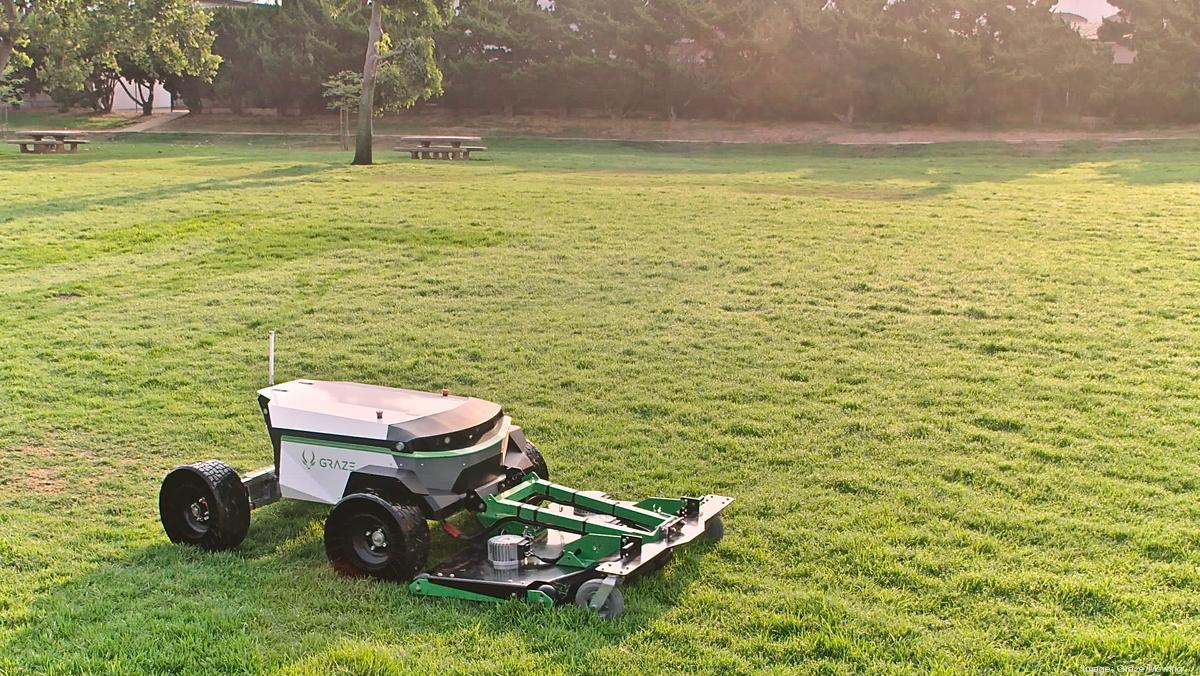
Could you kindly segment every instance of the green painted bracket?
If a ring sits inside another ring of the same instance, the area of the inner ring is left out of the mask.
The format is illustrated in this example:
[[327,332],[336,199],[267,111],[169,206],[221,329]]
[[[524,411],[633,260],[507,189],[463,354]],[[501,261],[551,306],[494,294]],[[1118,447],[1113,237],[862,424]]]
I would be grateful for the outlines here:
[[589,568],[607,558],[620,552],[621,545],[621,538],[616,536],[597,534],[590,534],[581,537],[565,545],[561,556],[556,563],[560,566],[578,568]]
[[[414,593],[428,596],[448,598],[453,598],[470,601],[500,603],[509,601],[510,599],[496,597],[440,585],[434,581],[427,578],[419,578],[409,584],[409,590]],[[554,598],[539,590],[526,590],[525,595],[522,600],[546,607],[552,607],[555,603]]]
[[[662,527],[677,517],[672,513],[668,514],[604,498],[584,494],[580,491],[546,481],[531,475],[526,480],[501,493],[484,497],[484,510],[479,516],[482,523],[489,527],[502,520],[513,519],[535,527],[548,528],[584,535],[601,535],[633,537],[645,542],[657,541],[663,537]],[[630,526],[612,523],[597,523],[585,517],[544,508],[536,504],[529,504],[529,499],[544,499],[559,504],[576,507],[599,514],[613,516],[634,525]]]
[[684,507],[684,501],[678,498],[650,497],[636,503],[637,507],[662,514],[676,515],[681,513]]
[[440,597],[482,602],[502,602],[509,599],[500,598],[459,589],[440,585],[427,578],[418,578],[409,584],[409,590],[414,593],[429,596]]
[[[592,495],[544,480],[534,474],[528,474],[522,482],[500,493],[484,497],[484,510],[477,515],[485,527],[490,528],[499,524],[499,532],[521,534],[529,530],[537,531],[551,529],[578,534],[582,536],[566,545],[558,564],[566,567],[589,568],[619,553],[625,539],[635,539],[643,544],[657,542],[666,536],[669,526],[681,519],[686,505],[685,499],[653,497],[631,504]],[[578,508],[591,513],[615,517],[625,523],[600,522],[591,518],[540,506],[542,500]]]
[[554,599],[540,590],[527,590],[525,600],[548,608],[553,607],[555,603]]

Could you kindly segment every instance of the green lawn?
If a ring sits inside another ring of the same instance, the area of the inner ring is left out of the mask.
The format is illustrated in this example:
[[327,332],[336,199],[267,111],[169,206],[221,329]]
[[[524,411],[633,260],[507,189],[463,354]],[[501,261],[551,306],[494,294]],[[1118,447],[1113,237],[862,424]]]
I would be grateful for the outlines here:
[[[1008,670],[1080,673],[1085,666],[1200,667],[1200,145],[1184,143],[1032,150],[983,145],[898,149],[561,143],[498,139],[484,161],[412,163],[384,150],[380,166],[350,168],[347,154],[264,139],[235,146],[164,137],[155,142],[97,142],[75,156],[0,156],[0,672],[567,673],[598,674]],[[541,447],[558,481],[627,497],[717,492],[735,496],[725,541],[686,549],[659,575],[626,588],[626,616],[609,624],[571,608],[471,604],[412,596],[402,586],[342,580],[325,565],[321,506],[284,502],[255,513],[249,538],[236,552],[209,555],[169,545],[156,520],[158,481],[172,465],[216,456],[245,471],[268,463],[271,451],[253,395],[265,382],[265,333],[279,329],[279,374],[451,390],[500,401]]]
[[[144,119],[136,115],[119,113],[107,114],[75,113],[58,113],[14,111],[7,114],[7,127],[11,130],[38,129],[59,129],[104,130],[118,128],[136,123]],[[4,126],[0,120],[0,127]]]

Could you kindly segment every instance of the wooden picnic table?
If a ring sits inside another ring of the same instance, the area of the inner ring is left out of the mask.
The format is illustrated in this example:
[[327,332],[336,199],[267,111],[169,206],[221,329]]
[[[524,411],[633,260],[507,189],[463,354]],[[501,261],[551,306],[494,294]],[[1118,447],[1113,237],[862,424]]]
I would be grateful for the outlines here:
[[88,144],[87,140],[78,137],[86,133],[78,130],[30,130],[26,132],[30,138],[9,140],[8,143],[19,144],[21,153],[39,153],[75,152],[80,144]]
[[400,137],[402,141],[414,142],[419,144],[423,147],[430,147],[435,143],[447,143],[452,147],[461,147],[464,142],[478,142],[483,139],[478,136],[469,136],[409,135]]
[[27,132],[31,138],[36,141],[40,141],[50,136],[60,143],[65,142],[68,137],[78,137],[87,133],[79,130],[31,130]]
[[409,144],[397,147],[396,151],[409,152],[412,159],[428,159],[469,160],[471,151],[486,151],[487,147],[472,145],[463,145],[464,143],[477,142],[483,140],[478,136],[415,135],[401,136],[401,140]]

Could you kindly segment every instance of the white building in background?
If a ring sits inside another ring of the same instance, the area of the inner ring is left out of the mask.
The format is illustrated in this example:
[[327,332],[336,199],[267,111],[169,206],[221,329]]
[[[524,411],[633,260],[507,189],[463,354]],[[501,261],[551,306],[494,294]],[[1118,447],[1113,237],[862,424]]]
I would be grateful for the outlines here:
[[[136,85],[126,82],[123,88],[122,83],[118,82],[114,90],[113,103],[113,112],[120,112],[124,113],[131,112],[142,113],[142,106],[138,103],[124,90],[126,86],[130,92],[136,92]],[[155,87],[153,105],[154,112],[169,112],[172,108],[172,96],[159,82]]]
[[1077,15],[1087,22],[1099,23],[1104,19],[1115,15],[1120,11],[1105,0],[1060,0],[1054,7],[1055,12]]
[[1117,42],[1101,41],[1099,33],[1105,21],[1110,19],[1119,21],[1119,10],[1111,5],[1105,0],[1060,0],[1055,6],[1053,10],[1059,17],[1073,28],[1086,40],[1092,41],[1107,48],[1112,53],[1113,63],[1119,65],[1131,65],[1136,59],[1136,52]]

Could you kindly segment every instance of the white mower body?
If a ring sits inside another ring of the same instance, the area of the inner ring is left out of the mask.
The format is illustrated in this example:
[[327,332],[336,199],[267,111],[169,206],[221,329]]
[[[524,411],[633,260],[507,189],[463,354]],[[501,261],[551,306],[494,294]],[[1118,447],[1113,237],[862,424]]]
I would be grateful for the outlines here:
[[472,484],[487,475],[500,473],[510,434],[516,431],[498,405],[478,399],[356,383],[309,380],[295,380],[258,390],[260,404],[277,451],[276,469],[281,497],[334,505],[352,490],[350,484],[354,475],[410,479],[402,483],[425,498],[433,508],[459,500],[467,488],[461,477],[467,476]]

